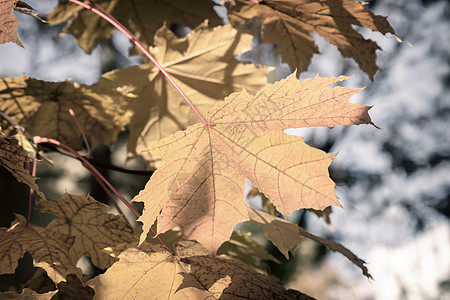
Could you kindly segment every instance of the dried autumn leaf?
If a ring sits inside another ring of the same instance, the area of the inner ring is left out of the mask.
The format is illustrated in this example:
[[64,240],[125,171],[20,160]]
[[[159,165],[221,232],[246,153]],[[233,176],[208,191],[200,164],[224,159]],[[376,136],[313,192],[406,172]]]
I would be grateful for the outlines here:
[[32,256],[34,266],[43,268],[51,279],[56,283],[64,280],[67,275],[71,273],[75,274],[81,279],[81,272],[70,259],[69,254],[69,249],[74,241],[67,236],[42,227],[27,223],[24,217],[16,214],[16,218],[12,223],[10,228],[0,228],[0,274],[9,274],[14,273],[18,263],[17,261],[28,251]]
[[282,219],[261,211],[258,211],[252,208],[247,206],[248,214],[250,220],[257,224],[261,226],[268,240],[270,240],[287,259],[289,259],[289,251],[295,248],[298,242],[304,238],[299,234],[299,226]]
[[[117,19],[122,24],[134,34],[147,48],[153,44],[153,38],[155,33],[166,21],[168,25],[175,23],[184,25],[193,28],[199,25],[206,19],[210,20],[210,25],[214,26],[222,24],[222,22],[215,12],[213,8],[214,3],[209,0],[116,0],[111,1],[103,0],[95,1]],[[59,4],[47,17],[50,24],[59,24],[69,20],[63,32],[74,35],[80,46],[87,53],[91,53],[101,39],[110,38],[115,30],[115,28],[95,14],[73,3],[61,0]]]
[[334,155],[308,146],[299,138],[282,133],[282,129],[315,126],[330,126],[371,123],[368,113],[369,107],[349,103],[348,99],[361,89],[350,89],[342,87],[326,88],[330,85],[345,78],[316,78],[300,81],[292,76],[266,87],[253,96],[244,91],[232,94],[207,114],[207,124],[195,124],[164,139],[157,145],[150,148],[151,152],[164,158],[165,164],[155,172],[146,186],[132,201],[144,201],[145,209],[139,220],[143,222],[143,232],[141,242],[145,239],[150,227],[158,216],[158,233],[162,233],[178,225],[182,225],[186,238],[200,241],[210,252],[215,252],[220,245],[230,237],[233,225],[248,219],[244,198],[244,185],[247,177],[268,197],[280,212],[287,216],[297,209],[306,208],[322,209],[330,205],[340,205],[334,193],[334,182],[329,178],[328,167]]
[[31,158],[25,150],[17,144],[16,140],[8,139],[0,130],[0,167],[4,167],[6,169],[20,182],[27,184],[30,188],[34,190],[38,193],[40,197],[45,198],[44,194],[40,192],[38,187],[36,183],[35,184],[36,177],[30,175],[29,171],[25,167],[25,162],[30,162],[33,160]]
[[177,257],[161,246],[144,244],[138,249],[134,248],[127,249],[119,255],[119,261],[113,265],[103,274],[87,282],[96,292],[97,299],[213,299],[267,299],[279,299],[283,296],[287,299],[312,299],[296,290],[286,290],[279,284],[264,275],[257,273],[250,268],[240,263],[230,259],[208,256],[207,250],[197,243],[190,241],[180,243],[176,248]]
[[[130,100],[104,83],[89,86],[70,82],[48,82],[30,78],[24,76],[17,78],[8,78],[0,80],[0,111],[5,113],[26,129],[29,133],[56,139],[74,149],[81,149],[82,143],[79,130],[73,118],[69,113],[67,106],[73,109],[85,133],[91,135],[94,144],[101,142],[108,145],[113,144],[123,126],[129,122],[129,116],[121,108],[125,100]],[[11,134],[14,128],[2,120],[1,125],[7,135]]]
[[57,201],[53,200],[39,201],[43,211],[51,213],[60,218],[51,221],[47,228],[65,235],[74,237],[74,241],[73,245],[70,249],[70,258],[72,262],[76,263],[81,256],[85,255],[90,256],[93,264],[102,269],[106,269],[117,260],[107,254],[102,252],[103,248],[116,246],[121,243],[137,243],[138,237],[122,218],[121,216],[109,214],[107,212],[108,206],[97,201],[93,198],[89,196],[86,197],[65,193],[63,197]]
[[19,20],[13,15],[13,11],[15,7],[18,0],[4,0],[0,2],[0,44],[9,42],[13,42],[22,47],[24,46],[19,39],[17,35],[17,25]]
[[[267,68],[248,64],[239,63],[234,56],[243,53],[251,47],[251,34],[240,34],[229,25],[216,27],[211,30],[205,22],[184,38],[178,39],[166,26],[158,30],[154,38],[155,46],[150,48],[150,52],[172,77],[189,98],[193,100],[196,107],[202,112],[209,110],[215,103],[231,93],[246,88],[253,94],[266,84]],[[197,117],[171,84],[153,65],[143,65],[112,71],[101,77],[110,80],[120,89],[131,90],[139,97],[127,107],[134,113],[129,126],[130,132],[128,150],[132,155],[140,154],[155,167],[161,164],[160,157],[156,158],[147,153],[140,153],[145,149],[157,143],[160,139],[197,122]]]
[[256,3],[246,0],[236,0],[234,5],[228,5],[230,22],[235,26],[241,25],[253,18],[258,18],[262,24],[261,37],[263,43],[272,43],[277,45],[282,56],[292,69],[296,69],[300,72],[307,70],[313,54],[319,52],[310,33],[317,33],[336,46],[344,57],[351,57],[359,64],[360,68],[368,74],[371,80],[378,69],[375,63],[376,56],[375,51],[380,48],[374,41],[367,40],[351,26],[356,25],[365,27],[383,34],[395,33],[385,17],[375,15],[364,7],[364,2],[349,0],[336,1],[328,0],[267,0]]

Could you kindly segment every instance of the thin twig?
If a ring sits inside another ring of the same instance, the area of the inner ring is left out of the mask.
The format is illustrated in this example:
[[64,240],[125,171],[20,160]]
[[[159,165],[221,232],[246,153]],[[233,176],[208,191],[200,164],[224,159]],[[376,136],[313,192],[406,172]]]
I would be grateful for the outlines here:
[[[61,147],[66,150],[70,152],[77,157],[88,170],[97,178],[97,177],[117,196],[137,217],[141,216],[121,194],[117,192],[117,191],[111,184],[93,165],[89,163],[89,161],[74,150],[66,145],[54,139],[39,136],[35,136],[33,141],[37,144],[42,143],[50,143],[57,146]],[[161,238],[157,234],[151,227],[150,229],[151,231],[159,241],[163,245],[169,249],[169,248]]]
[[124,26],[110,14],[100,6],[93,1],[89,1],[93,6],[82,2],[78,0],[68,0],[71,2],[81,6],[91,11],[101,17],[127,36],[144,54],[160,71],[167,79],[172,85],[191,108],[197,116],[201,121],[202,123],[207,124],[207,122],[193,104],[187,96],[173,79],[170,75],[158,62],[150,53],[142,43]]
[[117,210],[118,212],[129,226],[131,229],[132,225],[131,224],[126,217],[122,210],[113,196],[101,179],[95,174],[92,174],[96,180],[105,192]]

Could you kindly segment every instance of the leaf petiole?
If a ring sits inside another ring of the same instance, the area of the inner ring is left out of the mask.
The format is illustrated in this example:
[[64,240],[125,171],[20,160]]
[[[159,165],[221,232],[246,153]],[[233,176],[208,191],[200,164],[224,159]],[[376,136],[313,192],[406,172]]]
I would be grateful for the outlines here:
[[168,80],[186,102],[191,108],[203,124],[207,124],[207,122],[193,104],[187,96],[173,79],[170,75],[158,62],[150,53],[141,42],[137,39],[135,35],[129,31],[129,30],[110,14],[95,2],[91,0],[89,1],[93,6],[78,0],[68,0],[71,2],[91,11],[101,17],[127,36],[144,54],[160,71]]
[[[61,147],[66,150],[73,154],[76,158],[80,160],[85,167],[91,172],[95,178],[103,183],[102,187],[106,185],[138,218],[141,216],[134,208],[111,184],[88,160],[73,149],[57,140],[49,138],[37,136],[34,136],[33,140],[35,144],[44,143],[49,143]],[[167,245],[157,234],[151,227],[150,229],[151,231],[162,245],[169,249],[171,249]]]

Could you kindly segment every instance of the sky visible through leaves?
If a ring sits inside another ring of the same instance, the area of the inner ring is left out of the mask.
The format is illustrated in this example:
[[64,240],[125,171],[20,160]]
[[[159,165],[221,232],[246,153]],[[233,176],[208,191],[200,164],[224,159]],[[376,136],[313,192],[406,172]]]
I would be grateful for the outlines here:
[[[7,140],[18,130],[74,150],[81,150],[80,130],[67,110],[73,109],[81,124],[81,130],[89,135],[93,146],[99,143],[113,145],[125,125],[130,133],[128,154],[145,158],[149,168],[157,168],[146,186],[132,201],[144,203],[141,233],[128,228],[125,221],[106,212],[108,208],[91,197],[66,194],[58,201],[42,199],[40,209],[59,217],[45,227],[29,223],[23,216],[17,215],[10,228],[1,228],[1,273],[13,273],[18,259],[27,251],[33,256],[35,266],[42,267],[57,285],[65,280],[82,288],[86,284],[94,289],[97,297],[139,297],[149,292],[158,297],[173,298],[193,297],[223,299],[238,297],[253,299],[271,299],[275,296],[296,299],[310,299],[305,294],[282,287],[279,283],[232,258],[216,255],[220,246],[233,237],[233,225],[250,219],[263,227],[265,233],[286,257],[303,237],[309,238],[345,255],[370,278],[363,262],[347,249],[310,234],[293,224],[298,230],[291,230],[292,239],[288,242],[280,237],[280,223],[291,224],[271,214],[268,222],[245,204],[244,187],[247,178],[272,202],[277,211],[288,217],[295,210],[308,208],[322,210],[332,205],[339,205],[328,169],[335,154],[321,151],[305,144],[302,138],[285,135],[282,130],[289,128],[373,124],[368,113],[370,107],[350,103],[350,98],[361,90],[334,86],[346,77],[325,78],[317,77],[299,82],[295,73],[273,84],[266,84],[267,67],[239,62],[234,57],[250,49],[252,36],[240,25],[258,17],[262,42],[272,42],[278,46],[283,60],[299,73],[306,69],[316,49],[309,34],[315,31],[336,45],[344,56],[353,57],[372,79],[376,71],[375,58],[376,43],[363,39],[350,25],[356,24],[385,33],[394,32],[385,19],[374,15],[357,2],[343,1],[340,7],[326,1],[319,10],[317,1],[308,1],[291,9],[290,1],[267,1],[258,4],[239,0],[227,6],[231,25],[217,26],[221,23],[209,2],[198,0],[188,6],[182,1],[117,1],[99,1],[106,11],[116,16],[143,43],[199,109],[206,121],[201,123],[158,70],[148,64],[112,71],[103,75],[99,82],[90,86],[65,81],[49,82],[28,77],[6,78],[0,82],[0,110],[9,117],[2,119],[1,164],[19,180],[38,190],[33,178],[20,165],[31,160],[25,153],[11,155],[14,144]],[[89,54],[103,38],[111,38],[113,28],[91,12],[73,4],[63,2],[47,17],[51,24],[66,22],[64,32],[74,35],[80,46]],[[13,42],[22,45],[15,33],[17,23],[11,13],[18,1],[7,2],[1,9],[1,43]],[[109,270],[84,284],[77,283],[72,274],[81,279],[81,271],[74,266],[82,255],[89,255],[94,265]],[[183,236],[165,248],[147,235],[153,225],[162,237],[181,225]],[[184,38],[177,38],[168,27],[173,21],[191,27],[193,31]],[[159,16],[142,23],[142,18],[153,15],[156,7]],[[124,277],[119,285],[113,283],[119,274]],[[248,24],[252,34],[257,23]],[[306,45],[312,51],[304,51],[300,44]]]

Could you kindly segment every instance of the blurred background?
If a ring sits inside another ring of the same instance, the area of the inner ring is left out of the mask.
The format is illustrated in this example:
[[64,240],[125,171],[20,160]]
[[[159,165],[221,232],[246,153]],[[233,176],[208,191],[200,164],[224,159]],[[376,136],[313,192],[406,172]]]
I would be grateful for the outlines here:
[[[352,76],[342,84],[348,87],[366,87],[362,92],[352,98],[352,102],[373,106],[370,112],[373,121],[380,129],[366,125],[326,128],[287,130],[286,133],[304,136],[308,144],[330,152],[339,152],[331,165],[330,173],[337,185],[336,192],[344,208],[334,208],[331,217],[333,231],[316,215],[300,212],[290,217],[315,234],[338,241],[366,261],[374,280],[369,280],[342,255],[326,251],[316,244],[305,242],[300,243],[295,260],[281,266],[267,265],[288,287],[296,288],[319,299],[450,299],[450,54],[450,2],[446,0],[437,1],[401,0],[368,1],[367,7],[379,15],[386,16],[403,43],[398,43],[393,35],[382,35],[358,27],[365,37],[376,41],[383,50],[377,52],[377,64],[380,68],[372,83],[352,59],[343,59],[338,50],[319,36],[314,36],[322,54],[315,55],[308,71],[301,74],[300,79],[310,78],[318,74],[323,77],[345,75]],[[25,15],[19,15],[18,34],[25,48],[9,43],[0,46],[0,74],[2,78],[26,75],[43,80],[56,81],[68,79],[79,83],[94,84],[105,71],[141,63],[140,57],[128,57],[129,41],[121,34],[116,32],[111,40],[101,42],[91,55],[86,55],[77,45],[72,36],[59,36],[63,26],[49,26]],[[49,156],[56,163],[54,168],[47,166],[39,167],[38,175],[40,188],[51,199],[58,199],[66,192],[85,195],[89,193],[98,200],[107,199],[79,163],[57,154]],[[13,219],[13,212],[26,214],[28,189],[2,169],[0,173],[0,221],[2,227],[8,227]],[[277,68],[269,75],[272,82],[290,73],[289,67],[282,63],[272,46],[262,45],[240,58],[272,65]],[[117,172],[104,171],[125,198],[131,199],[145,184],[149,176],[125,175]],[[98,146],[93,158],[118,165],[125,165],[125,131],[115,147]],[[26,0],[43,17],[57,4],[57,0]],[[17,285],[25,279],[3,274],[0,278],[0,287],[3,291],[13,284]],[[126,168],[145,169],[145,163],[136,159],[126,163]]]

